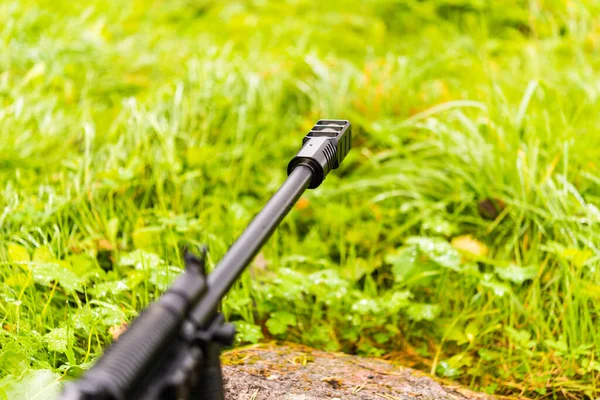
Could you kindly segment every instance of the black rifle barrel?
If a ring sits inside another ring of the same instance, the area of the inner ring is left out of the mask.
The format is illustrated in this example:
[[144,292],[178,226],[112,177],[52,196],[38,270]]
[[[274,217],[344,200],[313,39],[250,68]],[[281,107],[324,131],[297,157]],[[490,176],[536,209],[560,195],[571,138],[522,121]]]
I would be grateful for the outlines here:
[[223,258],[207,278],[208,290],[196,306],[192,308],[188,320],[198,326],[204,326],[209,322],[223,297],[285,216],[307,188],[315,188],[319,186],[331,170],[337,169],[351,148],[351,126],[348,120],[319,120],[313,127],[303,140],[303,146],[299,153],[288,164],[288,178],[276,193],[248,226],[235,243],[230,248]]
[[203,326],[213,314],[223,297],[273,232],[308,187],[313,176],[313,172],[308,166],[298,165],[291,173],[286,181],[261,210],[243,232],[208,277],[208,291],[196,307],[191,310],[189,320]]

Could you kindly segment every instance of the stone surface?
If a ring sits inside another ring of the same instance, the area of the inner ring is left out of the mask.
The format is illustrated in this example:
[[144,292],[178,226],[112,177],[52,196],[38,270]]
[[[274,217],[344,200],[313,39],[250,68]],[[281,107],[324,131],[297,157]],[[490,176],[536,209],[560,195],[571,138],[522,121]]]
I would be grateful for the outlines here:
[[265,344],[230,351],[223,354],[223,373],[227,400],[241,399],[258,400],[280,399],[285,400],[347,399],[385,399],[389,400],[410,399],[451,399],[455,400],[470,399],[492,399],[491,396],[473,392],[456,385],[438,382],[425,374],[408,368],[397,366],[385,361],[337,353],[328,353],[302,346]]

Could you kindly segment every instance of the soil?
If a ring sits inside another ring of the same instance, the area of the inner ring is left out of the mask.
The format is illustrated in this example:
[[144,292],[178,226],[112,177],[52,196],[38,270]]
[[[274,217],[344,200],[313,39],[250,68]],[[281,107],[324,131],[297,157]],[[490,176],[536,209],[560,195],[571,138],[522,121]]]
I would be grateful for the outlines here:
[[493,397],[465,389],[458,385],[439,382],[423,373],[382,360],[366,358],[338,353],[329,353],[298,345],[288,345],[264,344],[225,352],[222,358],[226,400],[267,400],[366,399],[389,400],[412,399],[423,400],[450,399],[454,400],[471,399],[492,399]]

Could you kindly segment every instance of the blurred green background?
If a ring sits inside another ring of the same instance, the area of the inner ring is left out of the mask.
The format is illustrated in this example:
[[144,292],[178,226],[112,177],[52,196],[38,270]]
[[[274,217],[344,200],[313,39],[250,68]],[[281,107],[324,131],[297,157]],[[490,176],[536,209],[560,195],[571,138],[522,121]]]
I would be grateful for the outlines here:
[[389,359],[489,393],[572,399],[598,396],[600,376],[600,228],[600,116],[600,5],[597,1],[519,0],[247,1],[25,1],[0,1],[0,300],[0,396],[7,398],[46,398],[92,363],[122,327],[164,290],[182,268],[178,246],[182,239],[209,245],[212,266],[285,178],[286,164],[297,151],[302,137],[319,118],[347,118],[353,123],[354,148],[344,163],[319,189],[306,193],[225,301],[222,310],[238,326],[238,345],[277,339],[304,343],[315,347]]

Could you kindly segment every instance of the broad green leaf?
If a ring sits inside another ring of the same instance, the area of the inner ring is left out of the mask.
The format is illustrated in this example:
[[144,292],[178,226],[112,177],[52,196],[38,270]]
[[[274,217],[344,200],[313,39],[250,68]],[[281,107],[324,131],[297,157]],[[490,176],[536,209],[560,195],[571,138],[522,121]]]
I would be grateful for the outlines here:
[[329,299],[331,301],[337,301],[346,293],[349,285],[349,282],[341,278],[337,270],[330,269],[319,271],[309,275],[308,280],[309,284],[307,288],[311,293],[321,298]]
[[419,254],[416,246],[409,246],[402,249],[397,253],[389,254],[385,257],[385,262],[392,265],[391,269],[396,282],[403,282],[408,280],[417,272],[415,268]]
[[32,284],[33,282],[31,275],[27,273],[20,272],[11,275],[6,278],[5,284],[11,287],[26,287]]
[[[300,297],[304,291],[308,290],[308,285],[306,282],[306,275],[300,273],[292,269],[286,268],[281,268],[276,276],[273,277],[273,285],[280,289],[280,293],[286,298],[292,300]],[[267,287],[263,288],[267,290]]]
[[482,348],[478,350],[478,355],[485,361],[494,361],[502,358],[504,354],[498,351],[492,350],[486,348]]
[[311,324],[308,328],[304,333],[307,340],[310,343],[320,344],[321,347],[327,351],[335,351],[339,349],[339,345],[336,341],[332,339],[329,329],[321,324]]
[[270,333],[274,335],[284,334],[287,330],[288,326],[295,326],[297,322],[295,315],[287,312],[282,311],[278,311],[271,314],[269,320],[267,320],[266,325]]
[[137,229],[132,233],[132,237],[134,244],[135,248],[140,249],[152,249],[160,246],[162,241],[161,236],[163,229],[162,227],[145,227],[143,228]]
[[536,345],[536,341],[531,340],[531,333],[526,330],[517,330],[513,328],[509,327],[505,327],[505,331],[508,335],[511,340],[519,347],[523,349],[530,349]]
[[0,370],[5,374],[10,374],[19,375],[29,367],[30,360],[24,348],[16,342],[12,341],[3,343],[0,353]]
[[69,269],[84,281],[88,281],[91,277],[101,277],[105,275],[105,273],[97,264],[92,258],[85,254],[81,253],[82,254],[74,254],[67,257],[66,262],[64,266]]
[[49,350],[59,352],[65,353],[67,349],[70,342],[72,343],[74,339],[73,330],[63,327],[59,328],[56,328],[52,330],[43,337],[45,343],[46,343]]
[[594,371],[600,373],[600,362],[599,362],[595,360],[588,359],[584,359],[581,364],[582,364],[583,369],[584,367],[588,373],[589,372]]
[[108,296],[109,294],[114,295],[126,291],[130,289],[128,285],[127,280],[123,279],[124,280],[104,282],[96,284],[93,288],[88,291],[93,294],[98,298],[102,298]]
[[405,290],[403,291],[394,291],[389,297],[389,295],[381,299],[380,306],[388,312],[395,313],[399,312],[400,310],[409,306],[412,295],[410,291]]
[[415,245],[421,253],[425,255],[432,261],[444,268],[447,268],[455,271],[459,271],[463,270],[461,256],[457,250],[449,243],[446,240],[438,238],[422,237],[411,237],[405,242],[409,245]]
[[389,333],[385,332],[378,332],[373,335],[373,339],[379,344],[383,344],[388,342],[390,340],[391,336]]
[[460,345],[468,342],[469,340],[462,328],[462,327],[458,326],[454,326],[450,331],[445,334],[447,342],[453,341]]
[[412,320],[417,321],[423,321],[421,320],[432,321],[440,314],[441,310],[439,305],[425,304],[411,304],[407,309],[407,314]]
[[18,378],[14,376],[10,375],[0,381],[0,394],[4,395],[4,398],[11,400],[15,399],[24,400],[47,400],[56,398],[60,390],[60,381],[61,375],[52,372],[48,370],[30,370]]
[[185,159],[188,165],[192,167],[197,167],[202,165],[213,159],[217,156],[215,148],[207,146],[197,147],[189,146],[186,150],[185,155]]
[[350,263],[343,269],[342,273],[344,278],[351,281],[355,282],[360,280],[366,275],[372,273],[375,268],[373,264],[361,258],[357,258],[354,262]]
[[518,284],[522,284],[525,280],[532,279],[536,276],[538,269],[536,266],[521,267],[514,264],[512,264],[507,267],[500,267],[496,266],[495,271],[499,278],[506,281],[510,281]]
[[460,369],[452,367],[449,362],[444,360],[444,361],[439,362],[436,369],[436,373],[441,376],[449,378],[453,378],[459,376],[461,373]]
[[493,280],[481,280],[481,285],[487,288],[492,290],[493,293],[497,296],[502,297],[507,294],[511,293],[511,288],[504,283],[503,283]]
[[577,266],[581,266],[589,259],[593,256],[593,252],[589,249],[580,250],[575,248],[567,248],[559,255],[562,257],[570,261]]
[[349,329],[344,331],[341,334],[343,339],[348,340],[354,342],[358,340],[358,331],[356,330]]
[[582,286],[583,286],[581,290],[582,295],[595,299],[600,299],[600,286],[599,284],[595,284],[591,282],[582,282]]
[[156,286],[159,290],[163,291],[167,290],[174,280],[183,272],[181,268],[175,266],[165,265],[150,271],[149,282]]
[[37,263],[32,266],[33,277],[36,282],[48,286],[53,281],[57,281],[65,290],[70,291],[81,290],[83,280],[74,273],[57,262],[52,262],[48,263]]
[[105,302],[97,300],[92,300],[82,308],[78,309],[75,315],[74,321],[76,329],[84,329],[88,332],[93,325],[99,325],[110,326],[120,324],[126,320],[126,315],[118,306]]
[[122,323],[126,318],[125,314],[117,305],[106,302],[95,300],[91,300],[89,304],[95,317],[99,320],[106,325],[113,325]]
[[48,262],[56,260],[56,258],[52,253],[46,246],[42,246],[35,249],[33,255],[33,261],[38,262]]
[[378,314],[381,310],[379,302],[373,299],[364,298],[357,301],[352,305],[351,310],[361,315],[373,315]]
[[437,370],[442,376],[449,377],[459,377],[462,373],[462,368],[466,367],[470,367],[473,363],[473,357],[467,354],[463,353],[459,353],[451,357],[450,359],[442,361],[440,363]]
[[465,334],[469,341],[472,342],[477,338],[480,332],[480,327],[478,323],[474,321],[471,321],[467,326],[465,329]]
[[558,340],[552,340],[550,339],[544,340],[544,345],[548,348],[554,350],[560,355],[567,354],[569,349],[567,344],[564,339],[564,337],[562,337]]
[[[141,279],[146,279],[162,291],[166,290],[173,281],[183,272],[180,267],[169,265],[154,253],[138,249],[138,250],[125,255],[120,258],[120,264],[126,266],[132,266],[137,270],[143,272],[144,275]],[[128,282],[128,286],[132,288],[136,286],[135,282]]]
[[473,363],[473,357],[467,354],[463,353],[458,353],[450,358],[448,361],[451,366],[455,368],[460,368],[465,366],[470,367]]
[[127,272],[127,276],[126,283],[127,281],[127,286],[132,289],[136,288],[136,287],[146,281],[147,277],[147,274],[142,271],[134,270]]
[[452,236],[458,229],[456,225],[446,220],[439,216],[429,219],[425,220],[422,225],[422,229],[426,231],[435,235]]
[[10,260],[18,263],[25,263],[31,260],[28,250],[22,245],[10,243],[7,247],[8,252],[8,256]]
[[236,321],[235,323],[237,333],[236,336],[236,341],[239,343],[249,342],[252,343],[256,343],[264,337],[261,330],[260,326],[255,325],[240,321]]
[[119,264],[126,266],[132,266],[138,270],[145,270],[154,269],[162,263],[162,261],[159,256],[154,253],[138,249],[130,253],[123,255],[119,260]]
[[341,278],[337,270],[330,269],[319,271],[309,275],[308,280],[315,286],[320,287],[335,288],[344,287],[348,286],[348,282]]

